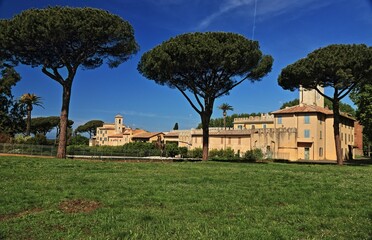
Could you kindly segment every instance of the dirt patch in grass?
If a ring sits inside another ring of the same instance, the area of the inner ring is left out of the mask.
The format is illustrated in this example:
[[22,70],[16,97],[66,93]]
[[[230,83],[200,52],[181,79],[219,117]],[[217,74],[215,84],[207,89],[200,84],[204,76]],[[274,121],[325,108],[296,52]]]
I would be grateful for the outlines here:
[[67,213],[88,213],[93,211],[97,209],[103,205],[99,202],[86,200],[80,199],[74,199],[72,200],[66,200],[60,203],[59,205],[59,209],[64,212]]
[[19,218],[30,214],[37,213],[43,211],[43,209],[39,208],[32,208],[34,209],[30,209],[22,211],[17,213],[13,213],[5,214],[0,215],[0,222],[3,221],[9,220],[10,219]]

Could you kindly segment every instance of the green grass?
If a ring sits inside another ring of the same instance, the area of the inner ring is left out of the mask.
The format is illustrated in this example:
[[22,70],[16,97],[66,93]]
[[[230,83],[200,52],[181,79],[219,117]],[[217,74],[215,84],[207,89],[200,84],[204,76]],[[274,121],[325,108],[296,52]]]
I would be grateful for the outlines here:
[[[268,164],[251,164],[218,162],[150,163],[130,163],[48,159],[19,157],[0,157],[0,239],[371,239],[372,219],[372,166],[297,165],[272,163]],[[74,213],[65,213],[59,204],[67,200],[81,200],[99,202],[99,206],[96,210]]]

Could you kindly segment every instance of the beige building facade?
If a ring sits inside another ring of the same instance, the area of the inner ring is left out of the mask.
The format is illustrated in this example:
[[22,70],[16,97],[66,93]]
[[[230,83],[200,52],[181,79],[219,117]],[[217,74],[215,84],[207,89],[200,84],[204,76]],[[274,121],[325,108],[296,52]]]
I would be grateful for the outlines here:
[[237,130],[250,129],[259,129],[274,128],[274,116],[271,114],[261,114],[261,116],[250,117],[246,118],[235,118],[233,122],[233,128]]
[[[210,128],[209,149],[225,149],[230,148],[242,156],[247,151],[258,148],[262,150],[265,155],[270,158],[293,160],[336,160],[336,155],[334,139],[333,120],[333,112],[324,107],[324,99],[317,91],[300,88],[299,95],[299,105],[292,107],[275,111],[270,114],[265,114],[255,117],[234,119],[234,128],[225,130],[221,128]],[[343,113],[341,117],[340,131],[342,151],[344,159],[351,159],[354,155],[355,136],[354,127],[355,119]],[[178,142],[179,146],[183,146],[189,149],[202,148],[202,129],[192,129],[190,130],[183,130],[171,131],[165,135],[165,142]],[[319,91],[323,92],[323,88]]]
[[116,115],[114,119],[114,123],[104,123],[102,127],[98,127],[96,132],[96,136],[91,139],[89,143],[90,146],[120,146],[128,143],[137,141],[146,142],[153,142],[158,140],[163,141],[164,133],[158,132],[152,133],[154,132],[148,132],[144,130],[140,129],[132,129],[124,125],[123,117],[120,115]]

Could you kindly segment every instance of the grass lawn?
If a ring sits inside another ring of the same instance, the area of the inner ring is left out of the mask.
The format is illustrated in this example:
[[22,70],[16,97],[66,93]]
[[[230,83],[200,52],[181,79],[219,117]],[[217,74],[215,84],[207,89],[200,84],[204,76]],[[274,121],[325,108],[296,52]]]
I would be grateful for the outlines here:
[[50,159],[0,156],[0,239],[372,239],[372,166],[299,165],[295,164],[248,164],[216,162],[151,163],[129,163]]

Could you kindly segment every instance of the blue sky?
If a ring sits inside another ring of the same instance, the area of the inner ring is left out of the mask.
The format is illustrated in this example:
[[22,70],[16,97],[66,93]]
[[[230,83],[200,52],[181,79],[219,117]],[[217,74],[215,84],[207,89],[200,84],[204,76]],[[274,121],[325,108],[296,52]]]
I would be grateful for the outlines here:
[[[141,128],[151,131],[170,131],[177,121],[181,129],[189,129],[197,126],[201,118],[191,107],[184,97],[176,90],[157,85],[152,81],[146,79],[137,72],[137,64],[142,54],[171,37],[188,32],[203,31],[222,31],[239,33],[250,39],[258,40],[264,54],[273,55],[274,63],[272,71],[259,82],[254,83],[246,82],[233,89],[230,94],[216,100],[213,117],[221,117],[221,111],[216,107],[226,102],[235,108],[228,114],[237,113],[268,112],[276,110],[285,102],[298,97],[298,93],[284,90],[277,84],[277,78],[282,68],[305,56],[315,49],[332,44],[362,43],[372,46],[372,0],[257,0],[256,9],[254,0],[105,0],[0,0],[0,18],[9,18],[25,9],[59,5],[82,7],[86,6],[104,9],[120,16],[131,23],[134,28],[136,40],[139,44],[141,49],[135,56],[115,69],[109,69],[106,65],[93,70],[79,70],[74,81],[70,109],[70,119],[75,121],[75,127],[93,119],[98,119],[112,123],[115,115],[120,114],[124,116],[124,124],[134,128]],[[13,90],[14,97],[18,97],[25,93],[34,93],[42,98],[44,108],[34,107],[33,116],[58,116],[61,109],[62,87],[41,73],[40,69],[27,66],[16,67],[23,78]],[[345,102],[351,104],[347,98]]]

